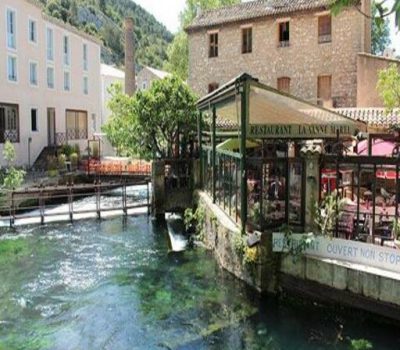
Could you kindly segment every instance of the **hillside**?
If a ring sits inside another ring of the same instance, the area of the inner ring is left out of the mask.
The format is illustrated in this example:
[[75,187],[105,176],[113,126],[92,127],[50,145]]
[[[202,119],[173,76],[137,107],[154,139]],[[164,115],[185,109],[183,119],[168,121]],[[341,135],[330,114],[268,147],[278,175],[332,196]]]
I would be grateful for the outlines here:
[[98,38],[103,42],[102,57],[103,61],[109,64],[113,63],[119,65],[123,64],[124,55],[123,38],[123,21],[125,16],[131,16],[135,19],[136,27],[135,31],[136,35],[136,61],[140,66],[147,65],[161,69],[166,58],[166,51],[168,44],[173,40],[173,35],[149,13],[131,0],[39,0],[45,7],[45,11],[50,15],[69,23],[74,26]]

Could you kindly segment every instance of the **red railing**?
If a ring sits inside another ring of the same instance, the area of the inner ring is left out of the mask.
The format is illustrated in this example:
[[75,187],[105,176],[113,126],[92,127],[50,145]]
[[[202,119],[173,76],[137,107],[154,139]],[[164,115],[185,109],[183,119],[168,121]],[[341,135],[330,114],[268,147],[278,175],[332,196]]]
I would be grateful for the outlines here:
[[137,175],[150,176],[152,169],[151,163],[146,161],[140,160],[135,160],[130,162],[107,160],[100,161],[98,160],[81,161],[81,169],[85,171],[89,174],[100,175],[114,175]]

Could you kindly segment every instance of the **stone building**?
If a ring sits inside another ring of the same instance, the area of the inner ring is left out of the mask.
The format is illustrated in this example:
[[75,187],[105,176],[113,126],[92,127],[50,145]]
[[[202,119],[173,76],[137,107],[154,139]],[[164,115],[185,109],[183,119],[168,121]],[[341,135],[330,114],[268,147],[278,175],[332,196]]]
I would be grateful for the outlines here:
[[[329,6],[330,0],[257,0],[215,10],[200,13],[186,29],[189,37],[189,85],[200,95],[204,95],[244,72],[260,79],[262,82],[311,102],[328,107],[357,107],[357,70],[358,52],[370,53],[371,43],[371,21],[354,8],[347,9],[336,16],[330,15]],[[360,5],[363,12],[370,13],[370,1],[363,0]]]
[[153,81],[163,79],[171,75],[170,73],[153,68],[146,66],[144,66],[137,75],[137,90],[147,90],[151,85]]

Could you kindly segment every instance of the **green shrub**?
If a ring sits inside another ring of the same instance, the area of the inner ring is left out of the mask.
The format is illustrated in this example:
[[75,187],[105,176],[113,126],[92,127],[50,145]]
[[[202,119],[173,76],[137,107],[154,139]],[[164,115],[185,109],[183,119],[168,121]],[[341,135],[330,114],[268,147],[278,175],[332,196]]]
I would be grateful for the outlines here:
[[67,158],[65,154],[61,154],[59,155],[58,156],[58,165],[60,169],[65,169],[66,165],[66,162]]
[[75,167],[78,165],[79,160],[79,156],[78,154],[74,152],[74,154],[73,152],[70,156],[71,165]]
[[61,153],[65,155],[68,159],[73,152],[74,154],[74,150],[72,146],[67,144],[62,146]]
[[371,350],[373,349],[373,345],[368,340],[364,339],[353,339],[355,340],[351,340],[351,344],[350,349],[353,350]]

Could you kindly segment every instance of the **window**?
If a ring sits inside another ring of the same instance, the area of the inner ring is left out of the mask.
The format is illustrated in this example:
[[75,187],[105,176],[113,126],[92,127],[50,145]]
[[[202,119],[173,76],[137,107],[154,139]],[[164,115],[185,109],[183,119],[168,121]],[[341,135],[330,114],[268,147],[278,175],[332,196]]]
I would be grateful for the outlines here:
[[64,65],[69,66],[70,64],[70,47],[69,38],[68,36],[64,36],[63,41],[63,57]]
[[146,90],[147,88],[147,81],[145,81],[147,80],[143,81],[142,86],[142,90]]
[[70,73],[69,71],[65,71],[64,74],[64,91],[70,91],[71,89]]
[[7,16],[7,47],[11,49],[16,49],[16,14],[15,10],[7,9],[6,18]]
[[71,140],[88,139],[88,127],[87,112],[82,111],[66,110],[66,121],[67,139]]
[[89,91],[89,84],[88,77],[84,77],[83,80],[83,93],[86,95],[88,95]]
[[290,83],[291,79],[287,77],[280,77],[282,78],[278,78],[277,83],[277,88],[278,90],[286,93],[290,93]]
[[209,35],[209,58],[218,57],[218,33],[212,33],[210,34]]
[[37,43],[37,22],[33,20],[30,19],[29,22],[29,41],[32,43]]
[[54,60],[54,33],[52,29],[51,28],[47,28],[46,34],[47,48],[47,60],[52,61]]
[[17,76],[17,58],[13,56],[8,56],[7,63],[7,72],[8,80],[12,82],[17,82],[18,77]]
[[38,131],[37,118],[38,110],[36,109],[31,109],[31,129],[33,132],[37,132]]
[[4,104],[0,103],[0,143],[4,143],[7,139],[11,142],[19,142],[19,120],[18,105],[12,105]]
[[332,27],[331,24],[332,20],[331,15],[326,15],[318,17],[318,39],[319,43],[324,43],[331,42],[331,31]]
[[51,66],[47,67],[47,87],[51,89],[54,89],[55,84],[54,67],[49,67]]
[[282,47],[286,47],[290,45],[290,28],[289,21],[285,21],[287,22],[283,22],[279,23],[279,46]]
[[331,84],[331,78],[330,74],[325,76],[319,76],[318,79],[318,91],[317,95],[318,101],[317,101],[319,105],[327,107],[332,107],[332,103]]
[[30,66],[29,70],[30,84],[34,86],[37,86],[38,84],[38,70],[37,68],[38,66],[36,62],[30,62]]
[[88,71],[88,48],[87,44],[83,44],[83,67],[84,71]]
[[219,88],[219,84],[217,83],[210,83],[208,86],[208,93],[210,93]]
[[243,28],[242,31],[242,53],[244,54],[253,52],[252,51],[252,29],[251,27],[249,28]]

